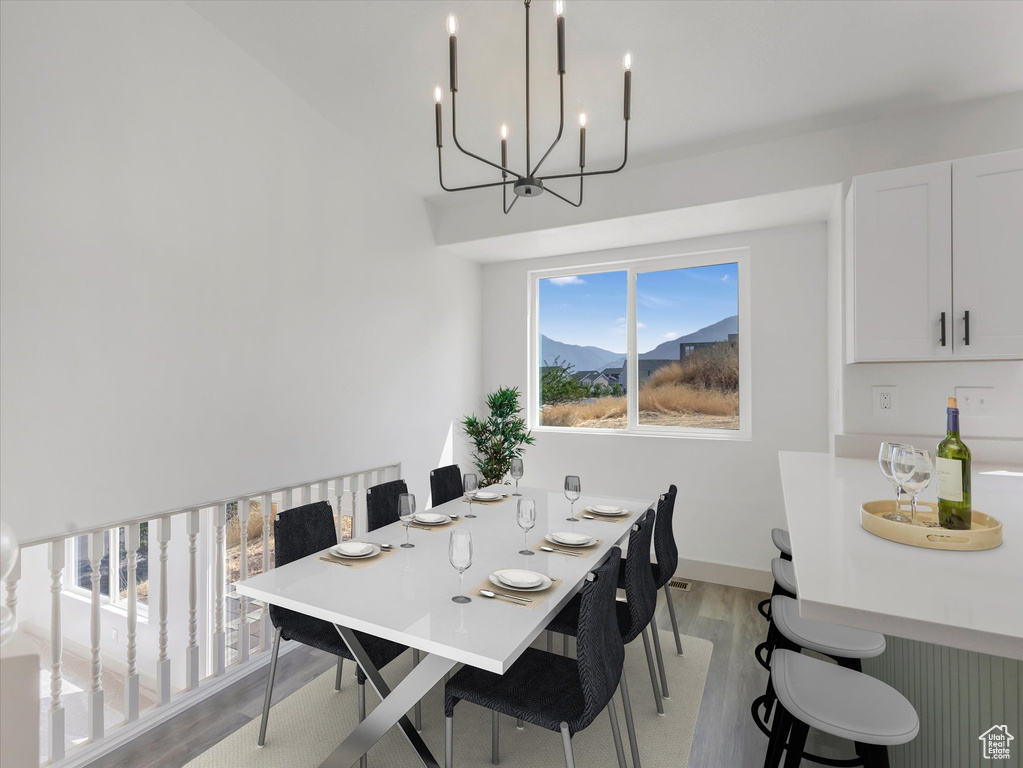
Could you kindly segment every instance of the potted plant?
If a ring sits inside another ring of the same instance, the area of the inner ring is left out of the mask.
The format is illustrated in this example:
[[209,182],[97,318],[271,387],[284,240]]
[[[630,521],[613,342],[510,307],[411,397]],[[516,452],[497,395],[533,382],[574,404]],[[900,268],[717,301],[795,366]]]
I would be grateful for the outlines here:
[[510,469],[511,459],[522,457],[524,446],[533,444],[534,440],[526,426],[526,421],[519,415],[522,410],[519,404],[520,393],[517,387],[499,389],[487,396],[487,405],[490,411],[489,417],[480,420],[474,414],[464,418],[462,424],[465,432],[474,443],[472,458],[481,477],[481,487],[501,483]]

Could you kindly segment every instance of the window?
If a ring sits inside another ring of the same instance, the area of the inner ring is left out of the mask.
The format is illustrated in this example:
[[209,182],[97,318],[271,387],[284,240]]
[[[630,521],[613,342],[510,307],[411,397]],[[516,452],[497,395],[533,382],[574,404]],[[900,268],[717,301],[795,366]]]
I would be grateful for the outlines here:
[[[124,606],[127,602],[128,570],[125,527],[106,530],[102,533],[104,553],[99,565],[101,603]],[[92,588],[91,578],[92,574],[88,548],[89,535],[80,535],[71,540],[70,561],[72,565],[72,582],[67,589],[73,593],[90,595]],[[141,522],[140,527],[140,544],[137,555],[136,586],[137,604],[140,615],[144,615],[148,604],[148,522]],[[116,579],[115,588],[111,594],[111,550],[117,553],[114,575]]]
[[739,250],[659,258],[593,268],[532,272],[533,311],[530,406],[533,428],[590,430],[614,433],[672,434],[749,439],[748,250]]

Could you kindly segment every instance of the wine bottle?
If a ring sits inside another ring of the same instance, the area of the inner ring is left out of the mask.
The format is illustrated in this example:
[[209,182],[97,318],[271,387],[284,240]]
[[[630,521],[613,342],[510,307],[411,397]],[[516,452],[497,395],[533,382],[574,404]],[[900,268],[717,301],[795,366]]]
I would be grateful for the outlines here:
[[948,400],[947,415],[947,430],[945,439],[938,444],[936,450],[936,467],[938,479],[938,520],[941,527],[953,529],[970,529],[972,522],[971,489],[971,454],[969,448],[960,440],[959,427],[959,414],[956,398],[950,396]]

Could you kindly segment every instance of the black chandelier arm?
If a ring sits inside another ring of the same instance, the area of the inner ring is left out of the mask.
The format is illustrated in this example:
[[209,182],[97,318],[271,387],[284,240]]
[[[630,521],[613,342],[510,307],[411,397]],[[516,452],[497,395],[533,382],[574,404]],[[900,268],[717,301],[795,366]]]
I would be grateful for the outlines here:
[[628,132],[629,122],[625,121],[625,132],[624,155],[622,162],[617,168],[597,171],[592,171],[573,173],[559,174],[542,177],[543,182],[555,179],[561,179],[612,174],[621,171],[626,166],[628,159]]
[[560,109],[560,116],[559,129],[555,139],[549,148],[533,169],[529,173],[530,176],[535,176],[544,162],[559,142],[562,136],[564,127],[564,75],[559,73]]
[[556,192],[552,188],[544,187],[545,191],[553,195],[557,198],[577,208],[583,204],[583,183],[584,179],[581,175],[579,178],[579,199],[577,203],[567,198]]
[[512,209],[519,198],[519,195],[514,195],[511,204],[507,204],[507,186],[502,187],[502,194],[503,198],[502,202],[503,212],[507,215]]
[[490,161],[463,148],[457,137],[456,122],[456,104],[455,91],[451,95],[452,117],[452,137],[457,148],[463,153],[475,159],[504,172],[512,175],[519,179],[525,178],[522,175],[497,163]]
[[487,183],[457,187],[446,187],[443,180],[442,155],[442,149],[438,146],[438,175],[441,188],[445,191],[462,191],[489,188],[499,186],[504,187],[509,184],[513,184],[514,180]]

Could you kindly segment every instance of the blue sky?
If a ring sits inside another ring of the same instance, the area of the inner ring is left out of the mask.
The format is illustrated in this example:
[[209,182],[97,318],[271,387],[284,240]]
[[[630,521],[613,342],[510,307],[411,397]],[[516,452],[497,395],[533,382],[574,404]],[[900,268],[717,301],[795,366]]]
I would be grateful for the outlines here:
[[[692,332],[738,313],[737,265],[732,263],[646,273],[637,275],[637,335],[639,352],[646,352],[663,342]],[[541,279],[539,289],[539,324],[541,334],[562,342],[585,346],[596,346],[615,352],[626,353],[627,271]]]

